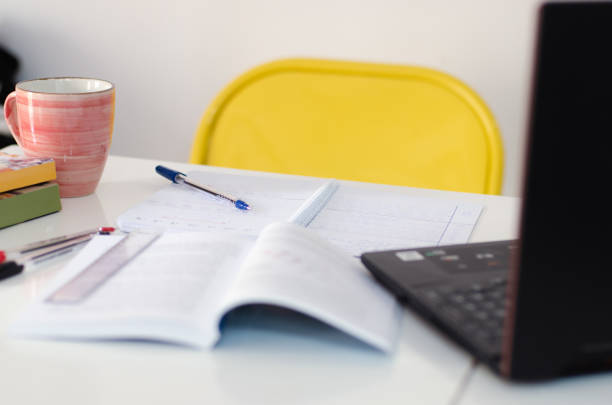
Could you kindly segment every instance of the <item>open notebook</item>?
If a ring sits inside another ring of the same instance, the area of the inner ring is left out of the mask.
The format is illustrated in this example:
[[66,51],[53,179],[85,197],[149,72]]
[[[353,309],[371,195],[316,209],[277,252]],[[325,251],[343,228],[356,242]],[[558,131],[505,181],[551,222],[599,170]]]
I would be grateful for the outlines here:
[[95,258],[118,242],[123,236],[98,236],[70,264],[42,300],[31,308],[11,329],[15,334],[39,337],[94,339],[143,339],[171,342],[204,348],[213,346],[219,337],[219,325],[222,317],[232,309],[247,304],[268,304],[289,308],[321,320],[382,350],[389,351],[393,347],[399,324],[400,311],[395,299],[374,281],[356,259],[351,257],[302,227],[288,223],[276,223],[265,228],[255,243],[249,236],[239,234],[189,233],[166,233],[86,299],[76,304],[55,303],[47,298],[86,267]]

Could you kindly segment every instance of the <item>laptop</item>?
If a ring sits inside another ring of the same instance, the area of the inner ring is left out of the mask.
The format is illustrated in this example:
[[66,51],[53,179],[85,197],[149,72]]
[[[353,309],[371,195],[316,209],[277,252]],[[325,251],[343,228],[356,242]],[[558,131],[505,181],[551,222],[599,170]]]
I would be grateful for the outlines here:
[[612,369],[612,250],[608,234],[612,229],[612,199],[608,195],[609,177],[612,173],[612,150],[609,146],[612,131],[612,3],[594,2],[546,3],[540,7],[524,174],[522,210],[518,240],[363,253],[361,260],[377,279],[412,309],[434,324],[502,376],[514,380],[533,381],[580,373]]

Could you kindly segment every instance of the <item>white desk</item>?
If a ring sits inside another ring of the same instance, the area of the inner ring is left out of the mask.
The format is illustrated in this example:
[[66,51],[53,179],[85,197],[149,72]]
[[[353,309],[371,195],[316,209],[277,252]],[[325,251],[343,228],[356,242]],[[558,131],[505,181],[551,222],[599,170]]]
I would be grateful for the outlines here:
[[[245,314],[229,319],[219,344],[211,351],[198,351],[174,346],[137,342],[85,343],[24,340],[7,337],[5,331],[9,323],[33,299],[61,267],[61,262],[0,282],[0,404],[130,404],[135,403],[158,404],[176,403],[271,404],[337,403],[356,404],[386,403],[447,404],[461,399],[465,381],[474,376],[469,355],[406,310],[398,351],[390,356],[384,355],[325,326],[293,317],[286,319],[254,314]],[[154,172],[154,165],[165,162],[111,156],[95,194],[86,197],[62,200],[63,208],[59,213],[0,230],[0,247],[7,248],[32,241],[103,225],[113,225],[118,215],[168,183]],[[473,234],[472,242],[516,237],[519,199],[406,188],[395,188],[406,195],[433,197],[482,203],[486,208]],[[230,170],[166,162],[169,166],[184,171],[197,169],[215,172]],[[250,173],[255,178],[279,175]],[[371,185],[373,191],[390,186]]]
[[510,383],[499,378],[484,366],[477,366],[470,377],[465,389],[457,405],[513,405],[517,404],[524,405],[608,405],[612,404],[612,373],[579,376],[555,380],[541,383],[519,384]]

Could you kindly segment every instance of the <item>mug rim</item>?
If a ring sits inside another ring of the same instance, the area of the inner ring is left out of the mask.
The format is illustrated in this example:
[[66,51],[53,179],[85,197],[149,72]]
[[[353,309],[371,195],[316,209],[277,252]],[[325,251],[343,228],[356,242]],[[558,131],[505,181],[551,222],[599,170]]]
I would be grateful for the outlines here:
[[[104,79],[100,79],[91,77],[69,76],[58,76],[56,77],[45,77],[41,78],[31,79],[20,81],[15,85],[15,89],[26,92],[40,94],[48,94],[69,95],[73,95],[96,94],[110,91],[115,89],[114,83]],[[57,80],[60,79],[68,79],[89,80],[93,80],[109,84],[111,86],[106,89],[93,91],[83,92],[55,92],[41,91],[31,90],[25,89],[21,87],[22,84],[34,82],[38,81],[53,80]]]

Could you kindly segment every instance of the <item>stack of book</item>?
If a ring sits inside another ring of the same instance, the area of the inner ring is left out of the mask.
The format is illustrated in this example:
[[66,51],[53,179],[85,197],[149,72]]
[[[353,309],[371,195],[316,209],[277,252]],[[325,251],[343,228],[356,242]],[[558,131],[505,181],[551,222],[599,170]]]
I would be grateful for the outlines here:
[[52,181],[56,178],[56,171],[53,159],[39,158],[31,158],[0,152],[0,228],[2,228],[44,215],[59,211],[61,207],[58,184]]

